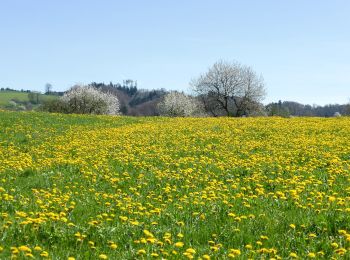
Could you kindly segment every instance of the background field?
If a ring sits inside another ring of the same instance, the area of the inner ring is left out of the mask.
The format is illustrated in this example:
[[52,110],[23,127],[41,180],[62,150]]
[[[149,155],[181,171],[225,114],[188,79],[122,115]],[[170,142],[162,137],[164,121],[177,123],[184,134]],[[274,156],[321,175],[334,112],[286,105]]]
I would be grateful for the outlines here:
[[8,104],[10,100],[15,99],[21,101],[29,101],[28,98],[28,93],[23,92],[7,91],[1,91],[0,94],[0,105],[3,106]]
[[[29,103],[30,101],[28,97],[29,92],[11,91],[0,91],[0,108],[5,108],[10,105],[10,101],[14,101],[22,104]],[[38,94],[38,99],[39,103],[41,103],[48,100],[56,99],[57,97],[58,96],[50,95]],[[36,105],[33,106],[36,107]]]
[[4,112],[0,113],[0,242],[1,260],[12,256],[60,259],[71,257],[78,259],[115,259],[154,258],[180,259],[184,258],[221,259],[233,257],[244,259],[309,257],[326,258],[349,258],[350,234],[350,180],[349,176],[350,156],[350,118],[344,118],[185,118],[160,118],[65,115],[26,112]]

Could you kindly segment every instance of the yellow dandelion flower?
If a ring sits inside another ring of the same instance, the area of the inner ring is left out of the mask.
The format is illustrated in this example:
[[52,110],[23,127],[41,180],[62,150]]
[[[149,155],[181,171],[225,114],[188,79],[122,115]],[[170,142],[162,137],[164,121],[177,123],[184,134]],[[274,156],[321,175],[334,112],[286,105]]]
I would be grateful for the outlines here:
[[137,251],[137,255],[142,255],[146,254],[146,250],[142,249],[141,249]]
[[341,256],[342,256],[348,251],[344,248],[340,248],[336,250],[335,249],[335,253]]
[[338,230],[338,233],[341,235],[346,235],[347,233],[347,231],[345,230]]
[[180,248],[184,246],[184,243],[182,242],[177,242],[173,245],[176,245],[174,246]]
[[334,248],[338,248],[339,246],[336,242],[332,242],[334,243],[331,243],[331,246]]
[[230,249],[230,251],[229,249],[230,253],[236,256],[241,255],[241,251],[238,249]]
[[34,249],[36,251],[42,251],[42,248],[39,246],[35,246]]
[[191,254],[195,254],[196,252],[196,250],[192,248],[188,248],[187,250],[186,248],[186,252]]
[[247,244],[245,247],[246,249],[251,250],[253,248],[251,244]]
[[100,254],[99,257],[99,259],[108,259],[107,255],[105,254]]
[[128,217],[124,216],[119,216],[119,218],[120,220],[125,222],[126,221],[128,220]]
[[153,238],[154,236],[151,232],[147,230],[143,230],[143,233],[148,237],[149,237]]
[[30,253],[32,250],[28,247],[24,245],[17,248],[19,249],[17,250]]
[[114,243],[110,245],[110,248],[114,250],[117,249],[117,245]]
[[309,252],[307,256],[310,258],[315,258],[316,256],[316,254],[312,252],[310,252],[310,254]]
[[289,257],[294,258],[298,258],[297,254],[293,252],[292,251],[289,255]]

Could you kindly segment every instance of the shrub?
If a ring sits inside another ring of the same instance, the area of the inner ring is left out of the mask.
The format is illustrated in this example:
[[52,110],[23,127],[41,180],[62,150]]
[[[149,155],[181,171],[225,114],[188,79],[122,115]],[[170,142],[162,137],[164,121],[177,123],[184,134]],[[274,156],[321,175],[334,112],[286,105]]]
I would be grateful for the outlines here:
[[172,91],[164,96],[163,100],[158,104],[158,108],[160,115],[165,116],[178,117],[178,116],[182,117],[197,116],[204,116],[204,110],[200,102],[195,98],[176,91]]
[[68,113],[68,108],[66,103],[65,103],[60,99],[53,99],[55,100],[50,100],[44,101],[41,107],[39,107],[39,110],[46,111],[46,112],[59,113]]
[[109,114],[114,115],[119,114],[119,101],[117,97],[111,93],[103,92],[91,86],[76,85],[69,90],[61,97],[57,100],[46,102],[43,106],[43,110],[50,112],[72,113],[81,114]]

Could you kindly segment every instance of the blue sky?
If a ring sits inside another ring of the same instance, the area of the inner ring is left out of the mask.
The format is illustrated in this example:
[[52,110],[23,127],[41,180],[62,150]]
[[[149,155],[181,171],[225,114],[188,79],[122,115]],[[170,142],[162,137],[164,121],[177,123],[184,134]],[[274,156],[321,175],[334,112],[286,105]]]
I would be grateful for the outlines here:
[[75,83],[106,82],[119,82],[129,78],[137,80],[140,88],[162,88],[188,91],[190,79],[204,72],[218,59],[235,60],[253,67],[255,71],[264,76],[268,94],[264,103],[280,100],[291,100],[311,104],[344,103],[350,99],[350,1],[302,0],[285,1],[181,0],[145,1],[67,0],[53,1],[31,0],[0,0],[0,87],[20,88],[44,91],[45,83],[50,82],[55,90],[65,90]]

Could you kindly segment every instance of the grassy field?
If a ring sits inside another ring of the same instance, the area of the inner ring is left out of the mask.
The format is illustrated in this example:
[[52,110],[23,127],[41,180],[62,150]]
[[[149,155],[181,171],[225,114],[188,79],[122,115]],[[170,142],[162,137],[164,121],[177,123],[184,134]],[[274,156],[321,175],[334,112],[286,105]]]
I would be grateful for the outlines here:
[[[0,107],[4,107],[10,104],[8,103],[12,100],[23,102],[29,102],[28,94],[30,94],[26,92],[14,91],[0,91]],[[56,99],[57,97],[58,96],[50,95],[39,94],[39,101],[42,102],[48,100]]]
[[8,104],[10,100],[15,99],[21,101],[29,101],[28,98],[28,93],[24,92],[10,91],[0,91],[0,106],[3,106]]
[[133,259],[163,258],[168,259],[219,259],[234,258],[243,259],[350,258],[350,118],[217,118],[185,119],[66,115],[25,112],[4,112],[0,113],[0,259],[28,257],[58,259]]

